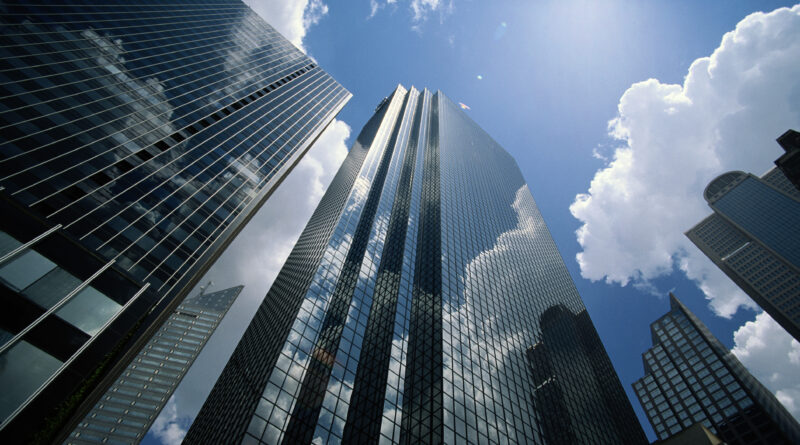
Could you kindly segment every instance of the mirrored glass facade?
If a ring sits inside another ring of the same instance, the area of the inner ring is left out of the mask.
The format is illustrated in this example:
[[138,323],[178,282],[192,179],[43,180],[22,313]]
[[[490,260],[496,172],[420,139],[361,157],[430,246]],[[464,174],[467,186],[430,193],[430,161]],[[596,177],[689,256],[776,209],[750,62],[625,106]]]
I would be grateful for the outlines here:
[[131,443],[138,443],[144,436],[228,310],[240,293],[243,285],[210,293],[204,293],[185,299],[169,317],[126,368],[115,382],[69,436],[64,444]]
[[186,436],[186,443],[453,443],[521,443],[544,444],[591,443],[647,443],[644,435],[556,247],[513,158],[442,93],[400,87],[382,101],[356,141]]
[[[28,217],[43,221],[44,231],[52,229],[75,241],[75,263],[86,255],[104,259],[100,266],[124,273],[159,296],[154,312],[139,308],[129,315],[139,331],[151,333],[151,323],[168,315],[310,147],[352,95],[239,0],[136,0],[34,2],[0,0],[0,194],[16,210],[3,218],[23,220]],[[108,319],[132,309],[124,306],[127,301],[86,285],[85,280],[37,257],[34,249],[0,260],[0,277],[14,295],[4,308],[32,304],[32,311],[52,312],[89,338],[98,338]],[[34,385],[0,406],[0,434],[44,387]],[[26,332],[42,324],[35,316],[29,324],[10,322],[0,327],[11,343],[0,355],[13,353]],[[122,330],[113,339],[97,340],[110,351],[130,335]],[[43,382],[64,371],[42,359]],[[37,416],[41,420],[52,413],[61,420],[70,416],[50,410]],[[90,366],[78,374],[87,379],[94,374]],[[32,414],[24,423],[31,430]]]
[[633,387],[659,439],[664,440],[698,423],[709,429],[728,444],[800,444],[800,425],[770,392],[747,371],[734,355],[716,339],[702,322],[671,293],[670,298],[671,311],[651,325],[653,347],[642,354],[646,376],[634,383]]
[[88,248],[114,260],[137,278],[150,283],[157,291],[169,294],[209,251],[214,243],[254,208],[293,165],[349,98],[349,93],[240,1],[109,1],[31,6],[27,2],[3,1],[0,7],[3,30],[0,46],[0,183],[11,196],[82,241]]
[[687,237],[742,289],[796,339],[800,340],[800,233],[797,228],[800,217],[800,193],[779,168],[774,168],[761,177],[741,172],[729,172],[721,175],[710,183],[705,192],[705,198],[714,212],[686,233]]

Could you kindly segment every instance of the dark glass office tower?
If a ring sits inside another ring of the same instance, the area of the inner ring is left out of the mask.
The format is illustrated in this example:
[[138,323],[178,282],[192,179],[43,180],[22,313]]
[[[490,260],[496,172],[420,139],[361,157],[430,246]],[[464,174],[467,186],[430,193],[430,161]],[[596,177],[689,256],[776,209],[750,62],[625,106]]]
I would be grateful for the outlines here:
[[778,158],[774,162],[792,184],[800,191],[800,132],[790,129],[777,138],[777,142],[786,152]]
[[687,237],[760,306],[796,339],[800,340],[800,232],[797,227],[800,220],[800,190],[796,189],[779,168],[773,168],[761,177],[739,171],[725,173],[710,182],[703,195],[714,213],[686,232]]
[[244,287],[236,286],[231,288],[205,294],[203,289],[198,295],[186,298],[169,317],[126,368],[115,382],[81,421],[75,430],[71,432],[64,444],[135,443],[141,441],[202,349]]
[[188,433],[186,443],[539,443],[647,443],[642,431],[556,247],[513,158],[443,94],[399,87],[382,102],[361,132]]
[[697,423],[701,423],[727,443],[747,445],[754,444],[768,445],[800,443],[800,425],[770,392],[747,371],[734,355],[715,338],[703,323],[674,296],[670,293],[670,311],[651,324],[652,348],[643,353],[645,376],[632,385],[659,439],[663,440],[679,433]]
[[[4,345],[0,345],[0,361],[8,361],[18,344],[28,344],[37,351],[22,357],[42,357],[48,363],[18,398],[0,398],[0,435],[17,422],[21,431],[35,431],[33,419],[45,417],[31,405],[50,390],[51,380],[66,372],[89,339],[96,348],[127,353],[128,347],[117,348],[120,339],[137,340],[126,333],[132,326],[145,331],[154,323],[146,308],[126,306],[133,293],[106,294],[115,304],[104,301],[97,313],[79,311],[74,314],[98,317],[83,327],[80,319],[65,321],[80,332],[68,338],[72,346],[53,356],[43,344],[26,340],[30,332],[43,328],[100,267],[90,271],[71,271],[69,280],[52,275],[38,286],[52,285],[48,299],[29,298],[26,288],[46,276],[49,264],[24,254],[44,241],[37,235],[58,233],[75,242],[70,261],[58,263],[60,270],[91,263],[87,256],[100,258],[102,268],[125,274],[157,297],[145,297],[153,315],[168,314],[188,291],[297,162],[351,95],[239,0],[117,1],[36,2],[0,1],[0,196],[15,213],[3,213],[4,230],[22,249],[2,260],[11,281],[29,271],[19,283],[6,282],[3,309],[32,305],[23,317],[0,317]],[[98,327],[121,310],[127,323],[113,335]],[[58,386],[70,389],[42,405],[46,409],[71,394],[86,394],[87,387],[71,383]],[[74,374],[78,381],[95,374],[93,368],[106,354],[100,353]],[[41,223],[41,233],[26,233],[28,219]]]

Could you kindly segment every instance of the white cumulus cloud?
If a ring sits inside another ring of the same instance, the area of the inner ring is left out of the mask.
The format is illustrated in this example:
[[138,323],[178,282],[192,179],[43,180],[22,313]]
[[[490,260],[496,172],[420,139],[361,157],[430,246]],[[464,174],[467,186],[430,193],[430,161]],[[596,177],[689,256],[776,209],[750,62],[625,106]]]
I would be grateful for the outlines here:
[[586,193],[578,195],[570,208],[573,215],[583,223],[576,234],[582,250],[577,257],[584,278],[652,289],[650,280],[680,270],[697,283],[708,299],[713,310],[721,316],[730,316],[742,305],[754,307],[753,303],[682,234],[711,212],[702,197],[702,191],[711,179],[728,170],[742,170],[762,174],[783,151],[773,140],[787,129],[799,126],[800,117],[800,5],[767,13],[754,13],[741,20],[734,30],[725,34],[714,54],[696,60],[691,64],[683,84],[666,84],[652,78],[632,85],[620,99],[617,116],[609,122],[609,134],[618,144],[604,167],[596,173]]
[[[419,32],[421,24],[427,21],[433,13],[438,15],[441,23],[446,16],[452,13],[455,9],[453,0],[411,0],[408,3],[408,9],[411,14],[412,25],[412,29]],[[387,6],[392,6],[393,11],[397,6],[398,0],[370,0],[370,12],[367,18],[372,18],[383,8]]]
[[244,0],[249,7],[283,35],[287,39],[304,52],[308,52],[303,45],[303,40],[309,28],[320,21],[328,12],[328,6],[320,0]]
[[379,10],[386,6],[391,5],[396,5],[397,0],[386,0],[382,3],[378,0],[370,0],[370,13],[367,18],[369,19],[373,17],[377,14]]
[[800,343],[794,339],[767,314],[762,312],[752,321],[739,328],[734,334],[735,345],[732,351],[756,378],[769,389],[796,419],[800,420],[800,359]]
[[152,425],[150,432],[165,445],[179,445],[182,441],[188,429],[189,419],[185,417],[179,417],[174,395],[168,401]]
[[452,2],[447,3],[447,2],[440,0],[411,0],[410,7],[413,13],[413,21],[420,22],[426,20],[429,15],[434,12],[447,12],[448,9],[452,8]]
[[[529,403],[520,399],[522,395],[532,393],[529,381],[521,382],[512,372],[524,365],[524,356],[519,354],[535,342],[529,332],[539,329],[538,321],[530,312],[510,318],[492,309],[493,297],[482,290],[489,283],[496,282],[506,295],[515,298],[522,295],[530,295],[534,300],[547,301],[544,289],[531,289],[530,280],[549,279],[553,277],[552,270],[527,267],[523,264],[509,268],[504,265],[516,263],[515,259],[548,246],[540,239],[549,235],[527,185],[523,185],[517,191],[511,206],[517,217],[516,226],[500,234],[496,239],[493,246],[479,253],[466,266],[463,277],[463,298],[458,305],[453,304],[455,294],[448,296],[451,301],[444,309],[443,324],[465,334],[451,338],[453,354],[445,353],[443,369],[445,385],[454,385],[457,389],[474,381],[492,382],[475,393],[470,402],[496,413],[502,413],[510,404]],[[518,428],[516,416],[499,416],[489,422],[490,433]],[[465,403],[465,392],[451,389],[447,391],[460,403]],[[537,326],[522,326],[513,319],[520,317]],[[445,424],[455,422],[445,412]],[[488,357],[484,351],[495,351]],[[490,316],[481,315],[495,313]]]

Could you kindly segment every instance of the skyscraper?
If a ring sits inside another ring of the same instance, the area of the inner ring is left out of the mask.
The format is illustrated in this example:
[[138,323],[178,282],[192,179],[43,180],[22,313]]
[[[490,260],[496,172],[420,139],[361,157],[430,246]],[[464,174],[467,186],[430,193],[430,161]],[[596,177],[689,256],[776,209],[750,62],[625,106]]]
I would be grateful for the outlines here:
[[232,304],[241,292],[243,285],[206,294],[202,293],[185,299],[169,317],[121,374],[117,380],[101,398],[64,443],[73,444],[120,443],[138,443],[144,436]]
[[773,162],[782,171],[789,181],[800,191],[800,132],[790,129],[777,138],[777,142],[786,152]]
[[646,439],[554,243],[513,158],[443,94],[399,87],[381,103],[364,127],[244,335],[185,439],[187,443],[468,443],[570,443],[571,438],[596,443],[646,443]]
[[645,376],[632,385],[659,439],[663,440],[688,428],[697,423],[701,423],[727,443],[748,445],[753,444],[771,445],[800,443],[800,425],[770,392],[747,371],[734,355],[715,338],[703,323],[674,296],[670,293],[670,311],[650,325],[653,347],[643,353]]
[[[87,379],[98,379],[98,363],[106,370],[117,366],[119,357],[132,355],[162,315],[174,308],[313,143],[351,95],[239,0],[162,2],[153,0],[139,1],[28,2],[4,0],[0,6],[0,197],[9,213],[3,213],[2,230],[9,241],[9,256],[1,258],[5,297],[2,308],[25,308],[24,315],[0,317],[0,338],[9,340],[0,346],[0,362],[17,364],[0,368],[0,383],[25,377],[14,398],[0,398],[0,435],[31,432],[39,422],[58,425],[92,388]],[[96,275],[104,273],[126,275],[141,293],[107,287],[98,296],[74,298]],[[70,251],[57,261],[54,255],[27,254],[56,235]],[[40,339],[62,334],[69,345],[56,353],[45,342],[31,337],[43,329]],[[49,287],[47,298],[30,298],[28,286]],[[98,309],[72,312],[64,319],[62,305]],[[40,366],[40,374],[11,371]],[[69,374],[69,382],[53,383]],[[103,326],[115,316],[115,326]],[[94,270],[82,270],[99,261]],[[80,317],[96,317],[86,323]]]
[[760,177],[739,171],[724,173],[709,183],[704,193],[704,197],[714,213],[686,232],[687,237],[760,306],[796,339],[800,340],[800,233],[797,228],[800,217],[800,193],[777,167]]

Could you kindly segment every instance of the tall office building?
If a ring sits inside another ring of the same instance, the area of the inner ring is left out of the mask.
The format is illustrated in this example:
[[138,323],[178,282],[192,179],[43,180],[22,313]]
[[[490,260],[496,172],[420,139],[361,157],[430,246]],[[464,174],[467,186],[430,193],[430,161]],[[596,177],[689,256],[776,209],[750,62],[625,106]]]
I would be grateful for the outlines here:
[[674,296],[670,294],[670,311],[650,325],[653,347],[643,353],[645,376],[632,385],[659,439],[664,440],[699,422],[728,444],[790,445],[800,443],[800,425],[770,392],[747,371],[734,355],[715,338],[704,324]]
[[653,445],[728,445],[699,422],[692,426],[663,440],[656,441]]
[[241,292],[243,285],[206,294],[202,292],[183,301],[137,355],[66,440],[65,444],[136,443],[140,442],[232,304]]
[[800,232],[797,225],[800,220],[800,193],[778,168],[774,168],[761,177],[738,171],[725,173],[710,182],[703,195],[714,213],[686,232],[687,237],[762,308],[796,339],[800,340]]
[[186,443],[539,443],[647,443],[644,435],[556,247],[513,158],[443,94],[399,87],[381,103],[358,137],[185,438]]
[[778,144],[784,149],[785,153],[778,158],[774,162],[778,168],[782,171],[789,181],[800,191],[800,132],[789,129],[777,139]]
[[[9,256],[0,257],[4,283],[0,327],[0,385],[17,387],[14,396],[0,396],[0,439],[59,425],[95,384],[88,381],[106,378],[97,369],[118,369],[119,357],[130,357],[162,318],[166,317],[308,149],[351,95],[239,0],[136,1],[31,2],[4,0],[0,1],[0,197],[5,209],[0,227],[9,241]],[[80,291],[101,273],[126,275],[141,294],[102,285],[90,297]],[[42,245],[54,236],[71,251],[65,255]],[[32,297],[30,285],[49,289],[47,298]],[[57,351],[42,338],[61,337],[65,346]],[[119,314],[113,327],[104,324]],[[34,339],[36,331],[50,332]]]

